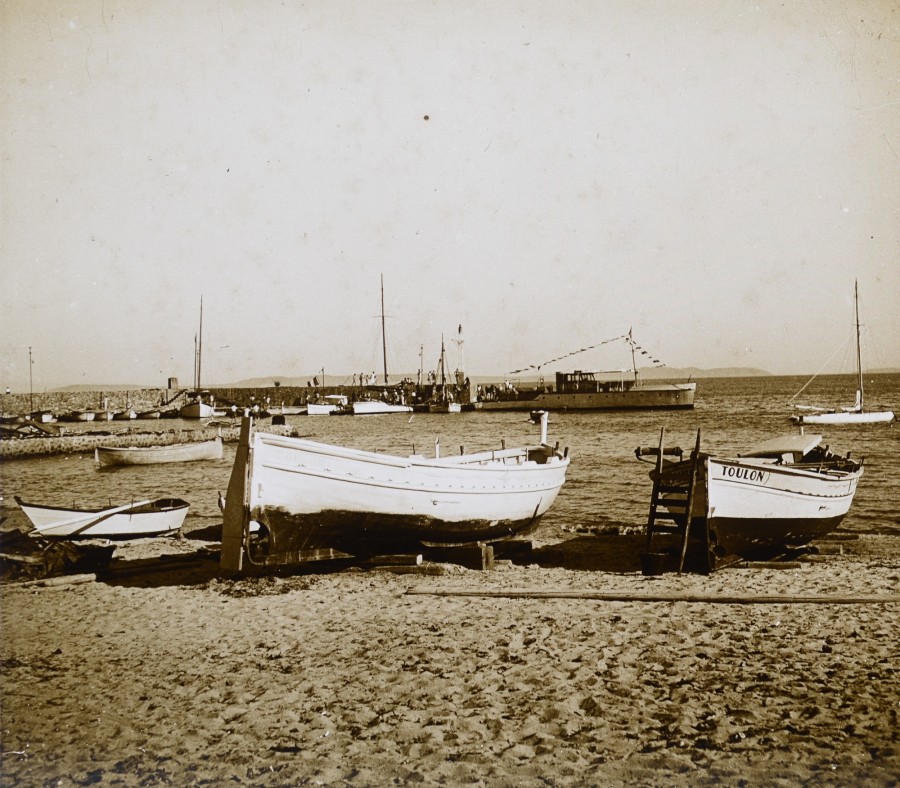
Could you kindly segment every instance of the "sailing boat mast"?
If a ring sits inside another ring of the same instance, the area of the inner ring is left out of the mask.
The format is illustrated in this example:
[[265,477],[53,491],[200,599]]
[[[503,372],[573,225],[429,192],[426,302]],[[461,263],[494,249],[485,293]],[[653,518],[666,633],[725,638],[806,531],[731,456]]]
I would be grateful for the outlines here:
[[854,290],[855,306],[856,340],[856,353],[858,380],[859,410],[861,414],[864,410],[863,404],[864,398],[864,389],[861,359],[860,330],[858,298],[858,280],[855,280]]
[[203,303],[201,295],[200,311],[199,338],[195,338],[195,377],[194,386],[195,390],[199,391],[201,386],[201,374],[202,352],[202,334],[203,312]]
[[385,317],[384,306],[384,298],[383,273],[381,276],[381,318],[382,328],[383,350],[384,385],[388,385],[388,376],[387,364],[386,343]]
[[632,368],[635,385],[638,381],[638,372],[636,364],[635,351],[635,344],[632,335],[632,328],[630,328],[627,337],[631,352],[632,358]]

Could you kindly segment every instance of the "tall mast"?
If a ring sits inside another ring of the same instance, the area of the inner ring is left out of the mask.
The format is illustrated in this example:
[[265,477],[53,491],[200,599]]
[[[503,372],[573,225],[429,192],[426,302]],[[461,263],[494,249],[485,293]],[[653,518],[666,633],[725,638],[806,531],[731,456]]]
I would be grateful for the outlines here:
[[638,380],[638,371],[636,365],[634,342],[632,335],[632,328],[630,328],[628,335],[628,344],[629,342],[632,358],[632,364],[633,376],[636,384]]
[[200,310],[200,314],[199,337],[196,348],[195,369],[195,389],[199,391],[201,387],[201,375],[202,353],[202,335],[203,313],[203,301],[201,295]]
[[385,323],[384,300],[383,273],[381,276],[381,319],[382,327],[383,349],[384,380],[384,384],[388,385],[387,355],[386,354],[386,336]]
[[33,380],[32,369],[33,365],[32,354],[32,348],[33,347],[29,346],[29,371],[30,393],[30,411],[33,415],[34,410],[33,405]]
[[860,412],[863,412],[863,377],[861,361],[860,332],[859,312],[858,301],[858,280],[855,280],[854,294],[855,300],[856,345],[857,370],[858,376],[858,384]]

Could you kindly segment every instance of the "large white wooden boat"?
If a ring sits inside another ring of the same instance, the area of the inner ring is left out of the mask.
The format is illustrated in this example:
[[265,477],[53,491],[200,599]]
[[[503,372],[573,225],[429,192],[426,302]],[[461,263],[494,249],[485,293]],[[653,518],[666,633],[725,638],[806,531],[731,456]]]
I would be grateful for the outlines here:
[[[855,282],[854,293],[855,315],[855,349],[857,386],[854,405],[837,408],[828,408],[806,405],[794,405],[801,413],[791,416],[792,422],[802,425],[844,425],[886,423],[894,421],[895,416],[892,410],[884,409],[872,411],[865,409],[864,379],[862,369],[858,296],[858,282]],[[812,381],[812,378],[792,399],[796,398]]]
[[447,546],[499,540],[530,532],[554,502],[564,482],[569,464],[568,451],[561,452],[547,443],[545,415],[539,445],[450,456],[394,456],[254,431],[251,419],[245,418],[227,495],[223,531],[222,568],[240,572],[245,563],[267,565],[337,557],[375,555],[415,550],[431,545]]
[[211,440],[145,447],[99,447],[95,448],[95,462],[101,467],[168,463],[223,459],[223,441],[220,436]]
[[33,536],[74,538],[79,537],[91,538],[100,537],[141,537],[162,535],[178,531],[182,526],[190,504],[182,499],[168,498],[135,502],[105,509],[80,509],[50,506],[26,502],[16,495],[16,501],[34,527]]
[[686,500],[679,492],[687,490],[694,472],[689,536],[705,544],[705,569],[713,570],[741,558],[761,558],[803,546],[837,528],[850,509],[863,470],[862,463],[833,453],[822,443],[822,435],[799,435],[776,437],[743,454],[719,457],[698,453],[698,461],[658,462],[651,476],[661,487],[658,506],[675,510]]

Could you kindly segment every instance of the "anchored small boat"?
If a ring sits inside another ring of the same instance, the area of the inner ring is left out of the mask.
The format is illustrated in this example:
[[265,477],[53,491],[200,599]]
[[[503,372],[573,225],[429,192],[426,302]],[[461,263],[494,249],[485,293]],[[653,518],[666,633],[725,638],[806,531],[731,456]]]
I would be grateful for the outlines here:
[[212,440],[146,447],[99,447],[95,448],[95,463],[101,467],[141,465],[223,459],[223,441],[221,437],[217,437]]
[[34,527],[33,535],[47,537],[86,538],[105,537],[112,538],[158,536],[176,532],[181,528],[190,504],[182,499],[168,498],[135,502],[105,509],[83,509],[49,506],[26,502],[16,495],[15,500]]
[[382,555],[433,546],[463,545],[504,539],[532,531],[554,502],[564,482],[570,461],[567,452],[547,444],[547,414],[541,424],[541,441],[537,445],[448,456],[395,456],[254,431],[251,419],[245,417],[224,509],[222,568],[240,572],[246,559],[250,564],[267,565],[352,556]]
[[700,432],[690,459],[683,459],[679,448],[665,449],[663,429],[658,448],[637,448],[637,458],[652,457],[656,467],[651,473],[653,488],[647,531],[647,554],[653,553],[653,538],[659,534],[672,534],[680,544],[679,571],[683,568],[689,539],[704,544],[701,568],[709,572],[740,560],[770,557],[799,548],[837,528],[850,509],[863,469],[863,463],[831,452],[819,435],[790,435],[774,438],[745,453],[719,457],[700,453]]

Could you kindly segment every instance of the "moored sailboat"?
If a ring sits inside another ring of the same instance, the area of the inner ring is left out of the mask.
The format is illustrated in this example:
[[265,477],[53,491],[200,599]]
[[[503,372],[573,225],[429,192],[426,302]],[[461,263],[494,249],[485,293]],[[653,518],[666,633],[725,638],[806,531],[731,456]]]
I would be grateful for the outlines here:
[[[888,409],[874,410],[867,411],[865,407],[864,380],[861,356],[860,329],[858,293],[858,282],[855,282],[854,289],[855,321],[855,350],[857,387],[854,405],[837,408],[828,408],[806,405],[794,405],[795,408],[805,412],[791,416],[792,422],[802,425],[844,425],[886,423],[894,421],[894,412]],[[815,376],[792,398],[791,403],[812,381]]]
[[201,296],[199,334],[195,339],[194,372],[193,390],[186,393],[186,402],[179,410],[179,417],[186,419],[196,419],[211,418],[217,415],[223,415],[224,411],[217,414],[215,407],[213,395],[208,391],[202,390],[201,383],[203,312],[203,305]]
[[[384,288],[382,275],[381,280],[381,328],[382,344],[384,387],[382,394],[354,401],[351,406],[353,415],[370,415],[412,412],[413,408],[404,402],[402,392],[389,385],[389,379],[387,363],[387,349],[384,304]],[[401,401],[393,401],[389,398],[394,395]]]

